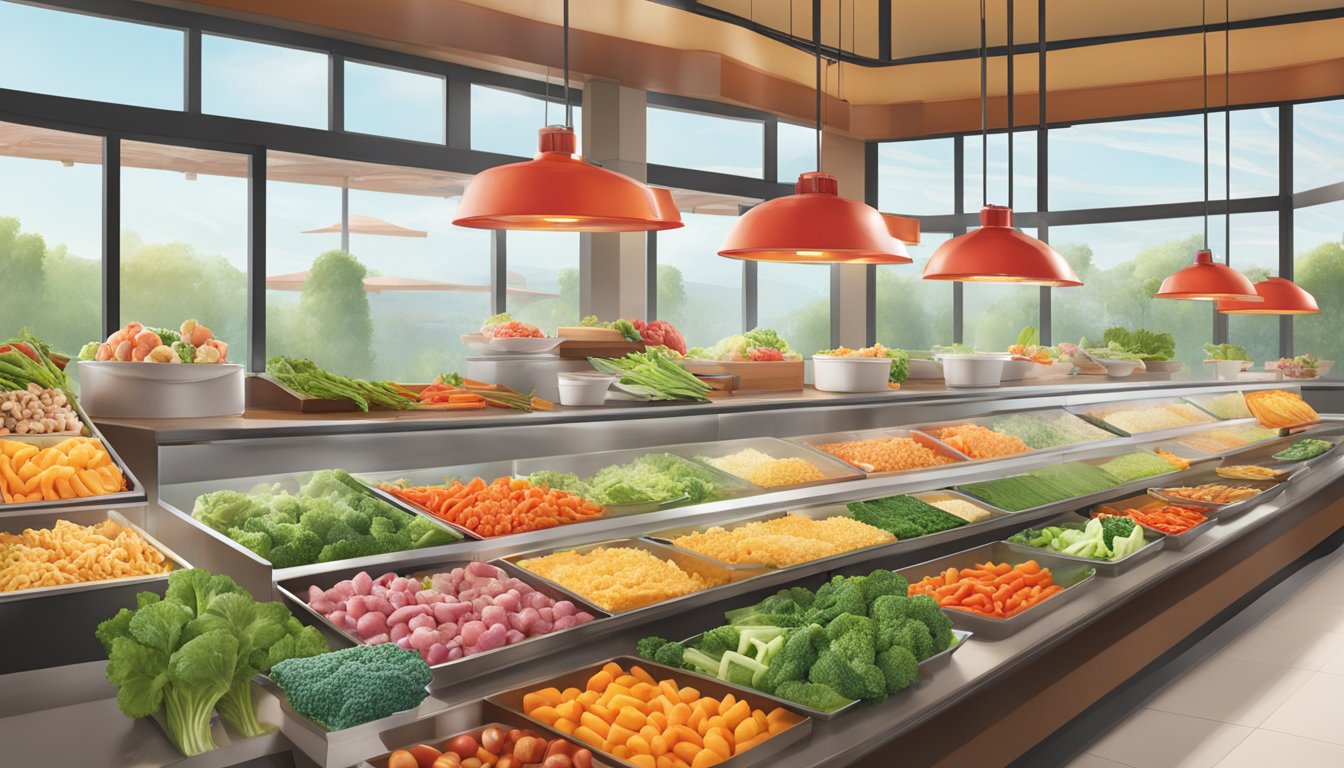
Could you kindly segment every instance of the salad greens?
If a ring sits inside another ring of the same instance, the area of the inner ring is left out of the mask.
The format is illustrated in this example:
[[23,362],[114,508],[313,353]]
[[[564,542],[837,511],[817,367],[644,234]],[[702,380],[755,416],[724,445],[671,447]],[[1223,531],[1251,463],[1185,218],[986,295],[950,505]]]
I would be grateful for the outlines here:
[[642,504],[675,501],[698,503],[713,497],[719,490],[719,483],[711,472],[675,455],[667,453],[655,453],[641,456],[628,463],[604,467],[589,478],[584,479],[575,474],[545,470],[531,473],[527,478],[530,483],[570,492],[602,505]]
[[1166,332],[1155,332],[1140,327],[1131,331],[1121,327],[1112,327],[1104,330],[1103,341],[1108,347],[1113,344],[1146,360],[1163,361],[1174,359],[1176,350],[1176,342],[1173,334]]
[[1222,344],[1204,343],[1203,348],[1209,360],[1222,361],[1247,361],[1252,360],[1249,351],[1243,346],[1235,344]]
[[265,373],[284,386],[301,394],[318,399],[333,400],[344,398],[351,399],[361,411],[368,411],[371,403],[398,410],[410,409],[417,407],[417,399],[413,394],[391,382],[374,382],[346,377],[323,369],[311,360],[281,356],[274,356],[267,361]]
[[1107,360],[1139,360],[1143,359],[1142,355],[1132,352],[1127,348],[1114,341],[1108,342],[1104,347],[1089,346],[1087,338],[1082,338],[1078,345],[1083,351],[1095,358]]
[[671,352],[664,347],[653,347],[644,352],[632,352],[621,358],[589,358],[589,362],[600,372],[620,376],[620,386],[627,391],[656,400],[683,400],[708,401],[707,394],[712,388],[685,370]]
[[580,322],[580,327],[601,328],[615,330],[621,333],[622,337],[625,341],[637,343],[643,341],[642,336],[630,320],[620,319],[609,322],[599,320],[596,315],[589,315],[582,318]]
[[742,334],[729,336],[720,340],[710,348],[696,347],[689,350],[687,357],[697,359],[724,361],[798,360],[802,357],[772,328],[757,328]]

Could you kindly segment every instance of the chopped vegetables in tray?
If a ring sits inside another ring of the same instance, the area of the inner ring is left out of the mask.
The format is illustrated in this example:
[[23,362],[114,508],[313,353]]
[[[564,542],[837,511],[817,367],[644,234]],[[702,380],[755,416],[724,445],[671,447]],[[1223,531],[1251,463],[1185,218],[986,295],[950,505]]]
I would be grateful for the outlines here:
[[1274,459],[1281,461],[1301,461],[1311,459],[1330,451],[1335,445],[1331,442],[1323,440],[1309,438],[1296,441],[1287,448],[1272,455]]
[[[592,752],[564,738],[554,738],[529,729],[508,728],[502,725],[490,725],[483,728],[477,728],[442,741],[435,739],[430,741],[440,744],[441,749],[422,742],[407,748],[395,750],[389,754],[383,768],[456,768],[475,760],[476,768],[591,768],[593,761]],[[378,762],[364,763],[379,766]]]
[[1093,415],[1120,429],[1132,434],[1169,429],[1195,424],[1212,422],[1214,419],[1192,405],[1184,403],[1175,403],[1166,405],[1130,406],[1092,412]]
[[575,474],[546,470],[534,472],[526,478],[532,484],[570,492],[601,505],[647,504],[683,500],[688,503],[699,503],[714,497],[720,490],[720,482],[711,471],[667,452],[642,455],[628,463],[604,467],[589,478],[584,479]]
[[1272,468],[1256,465],[1227,465],[1216,468],[1216,473],[1219,477],[1231,479],[1258,480],[1267,480],[1276,478],[1280,471]]
[[1028,474],[1044,481],[1071,497],[1081,497],[1109,489],[1118,485],[1117,480],[1104,470],[1094,465],[1078,462],[1067,462],[1062,464],[1051,465],[1030,471]]
[[1223,505],[1247,500],[1261,493],[1262,489],[1250,486],[1209,483],[1197,486],[1185,486],[1160,489],[1163,494],[1173,497],[1192,501]]
[[58,519],[51,528],[27,529],[18,534],[0,533],[0,593],[36,588],[168,573],[173,567],[163,554],[134,531],[113,520],[86,526]]
[[1068,438],[1070,443],[1079,443],[1113,439],[1117,436],[1114,433],[1090,423],[1071,413],[1063,412],[1053,416],[1040,416],[1043,422],[1059,430]]
[[467,483],[454,482],[450,485],[405,487],[395,484],[378,484],[380,489],[441,519],[471,531],[484,538],[545,529],[565,524],[596,519],[604,514],[603,507],[570,492],[535,485],[521,478],[501,477],[488,484],[479,476]]
[[1002,433],[976,424],[963,424],[936,430],[936,436],[944,443],[972,459],[986,459],[1006,457],[1031,451],[1031,446],[1015,435]]
[[1171,462],[1157,455],[1141,451],[1137,451],[1109,459],[1099,467],[1122,484],[1133,482],[1145,478],[1169,473],[1181,468]]
[[969,523],[977,522],[990,518],[990,511],[965,499],[952,497],[928,502],[933,506],[958,517]]
[[891,533],[898,539],[907,539],[964,526],[966,521],[911,496],[899,495],[851,503],[847,506],[854,519]]
[[704,632],[685,646],[659,637],[645,637],[636,648],[642,658],[712,676],[729,683],[770,693],[814,710],[830,712],[859,700],[876,703],[919,681],[919,663],[951,647],[956,642],[949,619],[930,596],[910,597],[906,579],[890,571],[876,570],[865,576],[836,576],[814,591],[800,587],[786,588],[756,604],[725,613],[726,624]]
[[[777,706],[767,711],[754,705],[762,704],[728,694],[721,700],[700,694],[694,687],[680,686],[674,678],[658,680],[636,664],[628,670],[611,661],[589,679],[582,694],[576,687],[563,691],[551,686],[524,694],[523,714],[638,768],[679,765],[706,768],[742,754],[802,721],[797,715]],[[658,764],[654,752],[667,759]]]
[[1225,420],[1248,418],[1252,415],[1246,404],[1244,397],[1240,392],[1229,392],[1209,396],[1198,399],[1198,405],[1218,417]]
[[1210,453],[1220,453],[1240,448],[1245,446],[1251,442],[1232,430],[1219,428],[1203,431],[1177,438],[1176,442],[1199,451]]
[[675,563],[661,558],[643,549],[615,546],[602,546],[583,554],[567,551],[521,560],[518,565],[579,595],[607,611],[620,612],[676,598],[726,583],[697,573],[686,573]]
[[895,541],[896,537],[886,531],[843,515],[818,520],[800,515],[789,514],[777,518],[753,522],[729,530],[717,527],[671,539],[672,544],[728,564],[757,563],[783,567],[827,557],[858,549]]
[[934,467],[953,463],[958,460],[939,453],[909,437],[882,437],[816,445],[817,449],[834,456],[866,472],[895,472]]
[[263,484],[249,493],[224,490],[201,495],[196,499],[192,517],[230,538],[278,568],[298,566],[446,544],[460,540],[460,535],[422,516],[407,513],[375,497],[343,470],[319,470],[294,495]]
[[1014,566],[1004,563],[984,563],[972,568],[959,569],[949,568],[945,572],[927,577],[909,587],[910,596],[927,595],[933,597],[940,607],[953,609],[1004,620],[1017,615],[1063,591],[1063,587],[1054,583],[1050,569],[1041,567],[1034,559]]
[[71,437],[45,449],[25,441],[0,439],[0,501],[7,503],[65,500],[118,493],[127,489],[126,479],[99,438]]
[[369,646],[390,643],[415,652],[434,666],[589,622],[596,618],[567,600],[556,600],[494,566],[478,561],[421,579],[399,577],[391,571],[374,578],[365,570],[324,590],[311,585],[305,598],[310,608]]
[[1142,525],[1166,534],[1179,535],[1184,533],[1208,520],[1207,516],[1196,509],[1157,502],[1137,508],[1120,509],[1106,505],[1097,508],[1093,515],[1098,517],[1113,516],[1125,516],[1133,519]]
[[754,448],[748,448],[721,457],[701,459],[719,470],[741,478],[759,487],[781,487],[807,484],[823,480],[825,476],[817,466],[801,457],[775,458]]
[[1010,542],[1065,555],[1110,561],[1121,560],[1137,552],[1148,544],[1141,527],[1132,518],[1120,516],[1095,517],[1085,523],[1029,529],[1018,532],[1009,538]]
[[1245,398],[1246,404],[1261,426],[1277,429],[1311,424],[1320,420],[1319,414],[1296,393],[1282,390],[1269,390],[1246,393]]
[[994,480],[969,483],[956,486],[957,490],[983,500],[991,505],[1010,512],[1016,512],[1060,501],[1070,497],[1066,494],[1049,484],[1029,475],[1017,475]]
[[993,429],[998,432],[1016,437],[1032,449],[1041,450],[1067,445],[1076,442],[1064,430],[1049,422],[1028,414],[1014,414],[993,420]]

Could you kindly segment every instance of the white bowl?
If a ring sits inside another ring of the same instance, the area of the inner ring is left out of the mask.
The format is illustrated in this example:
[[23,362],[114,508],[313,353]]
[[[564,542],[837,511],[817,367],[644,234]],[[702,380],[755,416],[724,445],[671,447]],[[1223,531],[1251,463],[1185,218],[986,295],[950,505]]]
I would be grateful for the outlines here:
[[1010,359],[1005,364],[1003,373],[1000,381],[1018,381],[1043,376],[1051,371],[1052,366],[1027,360],[1016,360]]
[[943,367],[941,363],[936,360],[920,359],[911,358],[909,361],[909,371],[907,380],[939,379],[943,379]]
[[610,386],[620,379],[616,376],[597,372],[567,372],[558,374],[559,399],[561,404],[567,406],[602,406],[606,400]]
[[887,391],[892,360],[885,357],[875,357],[812,355],[814,387],[820,391],[854,393]]
[[1245,360],[1206,360],[1204,364],[1213,366],[1217,380],[1225,381],[1236,380],[1241,372],[1248,370],[1253,365],[1253,361]]
[[1106,371],[1106,376],[1114,378],[1121,378],[1129,376],[1137,371],[1145,370],[1145,363],[1140,360],[1120,360],[1112,359],[1094,358]]
[[936,357],[942,364],[947,387],[990,387],[999,385],[1005,365],[1010,360],[1005,356],[974,354],[943,354]]
[[488,343],[491,350],[502,352],[522,354],[537,354],[553,351],[563,343],[563,338],[491,338]]
[[[1285,375],[1284,378],[1321,378],[1326,376],[1333,366],[1335,361],[1329,360],[1317,360],[1317,367],[1318,365],[1316,376],[1312,377],[1294,377]],[[1278,360],[1265,362],[1265,371],[1273,371],[1278,370]]]
[[489,344],[490,338],[480,333],[461,334],[460,339],[470,350],[482,354],[489,354],[492,350]]
[[80,403],[91,418],[196,418],[241,415],[245,409],[245,390],[243,365],[237,364],[165,364],[113,361],[79,361],[76,368],[80,386]]

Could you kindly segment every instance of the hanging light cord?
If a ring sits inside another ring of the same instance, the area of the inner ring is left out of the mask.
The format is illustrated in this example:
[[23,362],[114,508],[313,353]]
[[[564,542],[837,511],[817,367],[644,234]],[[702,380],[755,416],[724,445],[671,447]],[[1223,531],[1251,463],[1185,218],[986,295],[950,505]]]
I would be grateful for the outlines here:
[[819,173],[822,169],[822,86],[821,63],[820,0],[814,0],[813,27],[815,70],[815,108],[816,130],[816,166]]
[[570,101],[569,84],[569,0],[563,0],[563,24],[564,28],[563,57],[564,79],[562,85],[564,93],[565,117],[565,127],[572,129],[572,109]]
[[1208,70],[1207,47],[1207,4],[1205,0],[1201,0],[1201,32],[1203,56],[1202,60],[1203,114],[1203,156],[1204,212],[1203,231],[1204,249],[1208,251],[1209,245],[1208,239],[1209,219],[1209,136],[1208,113]]
[[1014,42],[1014,0],[1007,0],[1007,53],[1006,64],[1008,87],[1007,117],[1008,125],[1008,157],[1007,162],[1008,192],[1007,199],[1009,208],[1013,208],[1014,164],[1013,150],[1014,134],[1014,107],[1015,95],[1013,46]]
[[1225,184],[1227,205],[1225,211],[1225,264],[1230,267],[1230,247],[1231,243],[1230,230],[1231,175],[1230,154],[1230,124],[1231,120],[1230,109],[1230,0],[1225,0]]
[[980,74],[981,98],[982,165],[982,207],[988,205],[987,133],[987,39],[986,16],[986,0],[980,0],[980,25],[981,69]]

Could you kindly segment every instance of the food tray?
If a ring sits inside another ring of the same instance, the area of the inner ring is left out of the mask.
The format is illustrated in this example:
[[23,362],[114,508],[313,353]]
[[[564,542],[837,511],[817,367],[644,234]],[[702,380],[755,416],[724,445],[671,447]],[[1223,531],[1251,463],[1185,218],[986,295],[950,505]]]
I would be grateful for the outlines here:
[[[572,601],[578,610],[586,611],[595,617],[593,621],[567,629],[528,638],[513,644],[431,666],[435,679],[434,686],[474,678],[511,665],[537,659],[548,653],[575,646],[582,638],[597,634],[591,628],[612,614],[593,605],[589,601],[528,572],[518,573],[506,570],[507,575],[518,578],[553,599]],[[306,596],[309,585],[328,590],[337,583],[369,568],[359,567],[345,567],[319,573],[276,580],[275,587],[284,599],[294,604],[291,608],[305,623],[316,627],[343,646],[363,644],[357,636],[337,626],[307,604]],[[391,569],[401,576],[425,577],[469,564],[472,560],[465,558],[440,561],[430,565],[420,565],[410,569],[398,569],[393,566],[377,567],[378,573],[369,573],[374,578]]]
[[969,458],[932,437],[916,430],[884,428],[876,429],[836,432],[789,438],[789,441],[805,446],[809,449],[850,466],[854,466],[819,448],[824,444],[881,438],[910,438],[939,454],[952,460],[952,464],[893,471],[878,471],[868,472],[860,467],[854,467],[869,477],[881,477],[921,471],[936,471],[942,468],[971,461]]
[[[1207,517],[1205,522],[1199,524],[1180,534],[1165,533],[1139,523],[1148,531],[1164,536],[1166,548],[1177,550],[1183,549],[1196,539],[1217,525],[1218,510],[1209,508],[1196,508]],[[1128,509],[1140,508],[1155,501],[1152,497],[1146,494],[1141,494],[1106,504],[1121,511]],[[1080,510],[1079,514],[1089,517],[1100,510],[1101,505],[1095,505],[1086,511]]]
[[[99,441],[123,475],[128,486],[126,490],[120,492],[72,499],[33,501],[7,504],[0,500],[0,519],[11,515],[24,514],[40,511],[63,511],[68,509],[96,507],[103,508],[125,506],[146,501],[145,491],[129,468],[116,452],[111,443],[96,432],[88,436]],[[1,439],[24,443],[43,449],[53,446],[73,437],[82,437],[76,434],[59,434],[55,435],[5,435]]]
[[973,461],[989,461],[1014,458],[1048,452],[1055,452],[1074,449],[1085,446],[1089,447],[1101,441],[1113,439],[1118,437],[1108,429],[1097,425],[1061,408],[1049,408],[998,413],[992,416],[976,417],[941,421],[914,426],[910,428],[940,441],[938,433],[942,428],[968,424],[978,425],[999,432],[995,428],[996,423],[1008,417],[1015,416],[1027,417],[1045,424],[1050,420],[1065,417],[1076,420],[1087,427],[1099,430],[1104,433],[1092,439],[1069,442],[1047,448],[1032,448],[1022,453],[990,459],[969,459]]
[[[828,454],[774,437],[759,437],[733,440],[669,446],[666,451],[693,461],[699,465],[707,465],[716,472],[727,474],[761,492],[772,492],[786,489],[807,487],[862,478],[865,474],[850,465]],[[715,459],[735,453],[747,449],[755,449],[776,459],[797,458],[805,460],[822,472],[822,479],[806,483],[768,487],[755,485],[746,480],[716,467],[701,459]]]
[[955,609],[944,609],[956,627],[971,631],[985,639],[1002,639],[1037,621],[1078,595],[1095,575],[1095,568],[1057,557],[1050,553],[1025,553],[1000,541],[956,553],[895,571],[913,585],[927,576],[936,575],[950,568],[963,569],[989,561],[1014,565],[1035,559],[1042,567],[1050,570],[1055,582],[1063,587],[1063,591],[1039,604],[1008,619],[999,619]]
[[[952,491],[983,507],[996,511],[1003,515],[1030,517],[1058,505],[1069,504],[1086,504],[1105,500],[1118,493],[1124,494],[1126,488],[1147,485],[1153,478],[1162,477],[1189,470],[1179,470],[1173,467],[1171,472],[1118,485],[1082,496],[1067,498],[1014,512],[1002,509],[979,497],[962,490],[962,486],[958,486]],[[1088,459],[1072,460],[1081,463],[1099,466],[1115,456]],[[1004,477],[1015,477],[1029,475],[1028,471]]]
[[[798,717],[800,721],[744,753],[730,758],[718,764],[724,768],[739,768],[746,765],[769,765],[773,758],[787,754],[791,746],[805,740],[811,733],[813,720],[792,703],[752,690],[744,690],[711,678],[695,676],[697,691],[721,700],[726,694],[732,694],[740,700],[745,699],[752,708],[769,711],[777,707],[787,710]],[[683,670],[675,669],[629,656],[620,656],[579,668],[490,696],[487,700],[517,714],[545,730],[550,730],[523,714],[522,698],[527,693],[549,685],[563,690],[569,687],[585,688],[588,679],[608,663],[614,662],[627,669],[632,665],[641,666],[656,679],[685,679],[690,676]],[[597,756],[612,764],[627,766],[632,764],[599,750],[595,746],[584,744]]]
[[968,462],[977,462],[1002,460],[1031,455],[1041,451],[1029,447],[1027,451],[1007,456],[979,459],[972,458],[943,441],[939,436],[939,431],[945,428],[966,425],[977,425],[992,430],[993,417],[970,417],[970,418],[946,420],[937,422],[923,423],[909,427],[910,431],[925,435],[948,448],[948,450],[965,457]]
[[[1220,420],[1228,420],[1252,418],[1251,412],[1245,403],[1243,392],[1238,391],[1205,393],[1187,395],[1182,398],[1186,401],[1195,405],[1213,417]],[[1226,398],[1235,407],[1238,402],[1240,406],[1237,414],[1233,416],[1222,416],[1215,412],[1213,402],[1220,398]]]
[[[479,741],[480,733],[492,726],[500,727],[505,730],[516,729],[529,730],[548,739],[561,739],[578,746],[584,746],[582,742],[538,724],[489,701],[478,700],[440,712],[419,722],[395,728],[380,735],[389,752],[358,762],[358,768],[388,768],[388,760],[392,751],[410,748],[420,743],[439,748],[458,736],[471,735]],[[613,764],[600,761],[595,755],[593,765],[602,768],[614,768]]]
[[[587,479],[605,467],[630,463],[641,456],[669,453],[697,471],[706,473],[712,477],[720,488],[714,495],[700,503],[706,503],[759,493],[764,491],[738,478],[711,467],[691,461],[671,451],[669,445],[643,449],[630,449],[524,459],[515,461],[513,471],[516,476],[525,478],[534,472],[545,470],[576,474],[582,479]],[[607,505],[608,514],[612,516],[635,514],[680,506],[691,503],[686,496],[655,502]]]
[[[955,639],[951,646],[919,663],[921,681],[933,670],[949,662],[953,653],[964,645],[975,633],[957,629],[951,629]],[[859,706],[862,701],[854,700],[848,704],[830,712],[815,709],[795,702],[788,702],[791,707],[815,719],[822,720],[830,720]],[[679,670],[680,674],[707,680],[721,682],[718,678],[708,676],[692,670]],[[700,639],[702,632],[679,642],[684,647],[688,647]]]
[[534,584],[544,584],[563,594],[575,594],[583,604],[590,604],[590,600],[568,588],[530,571],[518,564],[522,560],[540,557],[560,552],[572,551],[579,554],[585,554],[600,547],[642,549],[659,558],[671,561],[684,571],[696,573],[704,577],[724,580],[724,584],[671,599],[621,611],[602,611],[607,615],[627,615],[652,608],[665,606],[713,591],[721,586],[742,580],[772,570],[764,567],[730,569],[715,561],[700,555],[655,541],[635,539],[616,539],[575,547],[559,547],[543,549],[508,556],[491,562],[508,572]]
[[1219,477],[1212,471],[1197,473],[1182,479],[1181,486],[1196,486],[1213,483],[1228,485],[1245,486],[1260,489],[1260,493],[1242,501],[1228,504],[1220,504],[1191,500],[1165,494],[1161,487],[1150,488],[1148,492],[1150,496],[1169,503],[1201,509],[1213,509],[1217,511],[1217,517],[1225,519],[1235,516],[1271,499],[1286,490],[1288,484],[1281,482],[1227,479]]
[[1116,433],[1121,436],[1131,436],[1135,434],[1105,420],[1107,415],[1119,411],[1155,407],[1162,407],[1174,405],[1185,406],[1194,412],[1192,416],[1204,417],[1196,421],[1157,430],[1145,430],[1136,434],[1146,434],[1156,432],[1164,432],[1174,429],[1181,429],[1198,424],[1207,424],[1218,423],[1218,419],[1179,398],[1172,397],[1116,402],[1098,403],[1083,405],[1066,406],[1066,410],[1098,426]]
[[[1144,527],[1145,537],[1149,542],[1138,551],[1117,561],[1100,560],[1041,549],[1005,540],[1003,543],[1020,552],[1032,555],[1041,554],[1095,568],[1099,575],[1114,576],[1127,572],[1135,565],[1152,557],[1164,547],[1166,534]],[[1030,526],[1032,528],[1042,528],[1056,526],[1074,525],[1080,523],[1078,513],[1070,512]],[[1086,524],[1087,519],[1081,521]]]
[[[1339,434],[1325,435],[1306,432],[1271,442],[1254,444],[1244,449],[1227,454],[1222,464],[1228,465],[1239,464],[1256,464],[1270,468],[1283,469],[1295,472],[1308,468],[1321,460],[1335,456],[1337,448],[1344,439],[1344,435]],[[1285,461],[1272,458],[1272,455],[1286,449],[1294,443],[1303,439],[1316,439],[1332,443],[1335,447],[1314,458],[1298,461]]]

